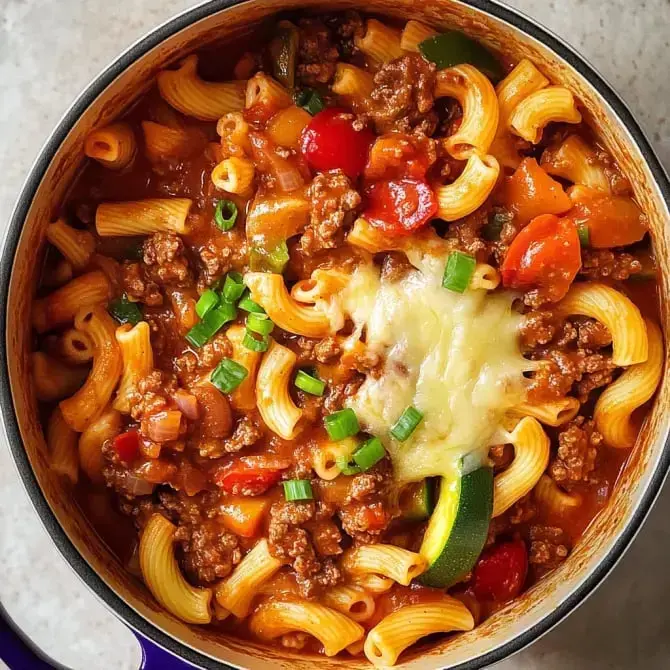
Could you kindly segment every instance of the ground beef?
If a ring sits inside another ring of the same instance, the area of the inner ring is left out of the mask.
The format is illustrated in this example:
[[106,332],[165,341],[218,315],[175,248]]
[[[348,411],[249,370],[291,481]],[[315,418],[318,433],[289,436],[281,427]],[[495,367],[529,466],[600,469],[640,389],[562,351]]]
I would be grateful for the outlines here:
[[402,56],[383,65],[374,77],[374,88],[368,105],[370,116],[379,134],[396,131],[401,132],[418,132],[429,136],[433,134],[437,126],[437,115],[433,109],[436,65],[425,60],[418,52]]
[[569,544],[567,536],[560,527],[541,525],[532,525],[530,529],[530,536],[531,542],[529,556],[529,563],[534,566],[538,572],[542,574],[553,569],[566,559],[569,553]]
[[495,471],[498,472],[503,470],[510,465],[514,458],[514,453],[512,445],[508,444],[501,444],[490,447],[489,452],[489,458],[491,461]]
[[182,563],[186,573],[193,582],[200,585],[205,585],[228,576],[236,564],[240,562],[242,556],[237,536],[227,532],[220,523],[215,520],[203,520],[196,525],[187,525],[179,526],[175,534],[175,540],[181,543],[183,558]]
[[602,443],[604,437],[595,428],[594,422],[586,419],[582,416],[578,416],[563,427],[558,434],[558,441],[559,445],[556,457],[552,461],[549,468],[549,474],[555,481],[565,488],[569,488],[571,484],[582,482],[596,483],[597,479],[593,475],[596,465],[599,447]]
[[557,318],[553,312],[544,310],[533,310],[525,315],[520,331],[520,335],[521,343],[524,348],[531,349],[535,348],[540,345],[547,345],[552,341],[557,331]]
[[627,279],[633,274],[640,272],[643,269],[641,263],[630,254],[622,251],[612,250],[608,250],[582,249],[582,266],[580,270],[580,275],[594,280],[603,279],[612,279],[622,281]]
[[400,281],[416,268],[407,260],[407,258],[403,252],[387,252],[383,257],[381,264],[381,276],[384,281],[393,282]]
[[450,225],[448,231],[448,237],[452,242],[453,248],[479,258],[479,260],[485,260],[488,255],[488,246],[481,236],[481,230],[488,220],[488,212],[483,209],[478,209],[472,214]]
[[121,266],[121,283],[123,291],[131,300],[143,303],[148,306],[160,306],[163,302],[163,296],[158,285],[152,280],[148,279],[143,271],[142,264],[138,262],[134,262],[124,261]]
[[577,340],[579,345],[584,348],[593,350],[603,348],[609,346],[612,342],[612,337],[607,327],[603,324],[593,319],[585,319],[577,322],[578,335]]
[[310,215],[310,222],[300,239],[300,245],[303,252],[310,255],[320,250],[335,248],[343,242],[345,225],[351,222],[354,212],[361,202],[361,198],[358,192],[353,188],[347,176],[340,169],[318,174],[312,182],[308,190],[311,208]]
[[296,341],[299,349],[299,364],[319,362],[322,363],[330,363],[341,354],[341,349],[337,340],[333,337],[327,337],[322,340],[312,339],[300,336]]
[[224,358],[230,357],[232,353],[232,346],[230,342],[223,332],[219,332],[209,341],[200,348],[197,353],[198,357],[198,367],[203,370],[207,370],[214,367]]
[[315,18],[304,18],[299,21],[299,44],[296,74],[299,80],[307,86],[314,86],[328,83],[333,77],[340,54],[334,42],[332,33],[322,20]]
[[197,440],[197,446],[200,456],[213,459],[218,458],[227,453],[236,453],[245,448],[254,444],[261,438],[263,433],[258,420],[247,415],[243,415],[238,420],[233,433],[230,437],[225,439],[206,438]]
[[[303,597],[313,596],[319,587],[333,586],[341,580],[340,572],[332,560],[320,553],[319,549],[326,549],[329,556],[336,552],[335,544],[340,544],[333,533],[340,533],[335,525],[323,525],[323,521],[315,521],[316,505],[312,502],[277,502],[271,506],[268,539],[271,554],[277,558],[290,563],[295,571],[297,584]],[[315,539],[308,528],[312,528],[319,539]]]
[[357,393],[366,378],[361,374],[355,374],[351,379],[338,383],[329,384],[326,389],[326,394],[323,406],[327,413],[332,413],[342,408],[346,399],[351,397]]
[[165,408],[168,403],[168,399],[173,395],[177,388],[177,384],[173,375],[160,370],[154,370],[149,374],[138,381],[130,395],[131,417],[138,421]]
[[182,286],[190,281],[189,263],[186,257],[184,244],[182,240],[177,234],[170,232],[158,232],[145,240],[143,247],[143,258],[147,276],[162,285],[175,285]]
[[234,267],[238,268],[242,266],[247,256],[247,246],[245,238],[231,234],[227,234],[209,240],[198,252],[202,266],[202,271],[198,279],[198,288],[202,292]]

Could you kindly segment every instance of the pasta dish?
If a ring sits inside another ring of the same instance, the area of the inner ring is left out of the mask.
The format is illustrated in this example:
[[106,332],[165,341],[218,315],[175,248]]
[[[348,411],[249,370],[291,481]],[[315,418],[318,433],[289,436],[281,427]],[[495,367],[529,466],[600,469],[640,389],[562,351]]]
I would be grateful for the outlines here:
[[193,54],[159,73],[152,88],[123,118],[92,131],[85,141],[86,166],[45,231],[49,249],[32,311],[34,389],[41,404],[51,469],[65,479],[96,530],[163,608],[179,620],[296,651],[368,660],[376,666],[392,666],[422,637],[471,630],[567,559],[587,526],[604,506],[635,443],[663,369],[654,262],[645,214],[634,199],[632,186],[584,119],[574,92],[552,83],[529,59],[512,62],[458,31],[440,31],[413,20],[401,25],[351,12],[321,16],[292,15],[274,22],[250,45],[226,45]]

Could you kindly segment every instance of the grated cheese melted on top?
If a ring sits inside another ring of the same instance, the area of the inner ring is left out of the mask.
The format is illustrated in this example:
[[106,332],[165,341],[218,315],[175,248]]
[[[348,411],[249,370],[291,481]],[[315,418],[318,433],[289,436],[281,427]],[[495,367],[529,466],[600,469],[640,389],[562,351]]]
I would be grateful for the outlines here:
[[[470,471],[486,461],[488,449],[507,410],[524,398],[524,372],[532,363],[522,357],[518,342],[518,328],[522,317],[511,309],[514,294],[469,289],[461,295],[441,286],[446,259],[409,253],[408,257],[416,269],[399,281],[393,282],[381,279],[379,269],[372,265],[359,266],[348,286],[336,299],[340,313],[349,314],[370,349],[384,357],[383,372],[379,378],[367,377],[357,394],[347,402],[356,413],[363,430],[380,437],[392,460],[396,478],[401,481],[416,481],[425,477],[446,474],[457,467]],[[424,419],[407,441],[400,443],[388,432],[409,404],[423,413]]]

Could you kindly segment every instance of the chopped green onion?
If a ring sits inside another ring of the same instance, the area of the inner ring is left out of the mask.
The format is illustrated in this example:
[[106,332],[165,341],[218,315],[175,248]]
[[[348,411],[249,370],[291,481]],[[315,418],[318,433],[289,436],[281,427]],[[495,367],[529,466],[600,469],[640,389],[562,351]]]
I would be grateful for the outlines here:
[[225,324],[234,320],[237,315],[237,311],[234,305],[227,303],[221,303],[219,306],[212,309],[205,315],[201,321],[197,324],[186,334],[186,338],[189,343],[196,347],[200,347],[218,332]]
[[351,464],[347,456],[341,454],[336,456],[336,464],[341,473],[345,475],[353,475],[361,473],[361,469],[358,465]]
[[294,383],[297,388],[309,394],[322,397],[327,383],[311,375],[302,370],[299,370],[296,375]]
[[392,436],[399,441],[406,441],[414,431],[423,418],[423,414],[414,407],[410,405],[404,411],[390,431]]
[[469,285],[475,269],[476,261],[473,256],[458,251],[454,251],[449,256],[446,265],[442,283],[443,287],[459,293],[463,293]]
[[383,459],[385,455],[385,451],[380,439],[377,437],[372,437],[362,444],[353,454],[353,460],[363,472],[368,470],[378,462]]
[[360,430],[358,420],[354,411],[350,408],[346,408],[324,417],[324,425],[331,440],[338,441],[356,435]]
[[264,335],[261,339],[257,339],[248,329],[245,333],[243,340],[243,346],[252,351],[261,353],[267,351],[270,342],[268,336]]
[[196,304],[196,312],[199,317],[202,318],[215,307],[219,304],[219,297],[217,293],[211,289],[207,289],[200,297]]
[[310,480],[289,480],[283,482],[284,494],[287,501],[291,501],[310,500],[314,498]]
[[264,308],[257,303],[251,300],[249,296],[249,291],[245,290],[238,304],[238,307],[243,310],[251,313],[255,313],[264,314],[265,312]]
[[577,230],[581,246],[584,247],[588,247],[590,243],[590,232],[588,226],[585,224],[577,224]]
[[298,49],[299,35],[297,27],[288,21],[281,21],[277,27],[277,34],[270,43],[269,50],[272,62],[273,76],[282,84],[287,88],[293,88],[295,81],[295,74],[297,53]]
[[142,312],[136,303],[129,301],[126,295],[123,296],[110,302],[108,306],[108,311],[113,318],[121,324],[130,323],[134,325],[142,321],[143,317]]
[[229,303],[235,303],[242,295],[244,291],[244,287],[242,275],[237,272],[229,272],[226,276],[222,291],[222,296],[225,301]]
[[502,78],[503,72],[501,65],[498,61],[483,45],[457,30],[450,30],[441,34],[433,36],[421,42],[418,46],[420,52],[426,60],[434,62],[439,70],[465,63],[473,65],[483,72],[486,76],[496,81]]
[[481,234],[484,239],[490,242],[499,241],[503,227],[507,223],[511,222],[513,215],[509,212],[503,209],[496,209],[489,214],[487,223],[481,228]]
[[255,313],[251,312],[247,317],[246,322],[246,326],[249,331],[265,336],[269,335],[274,330],[274,324],[266,314]]
[[246,368],[232,359],[224,358],[217,366],[210,376],[210,380],[215,387],[224,393],[230,393],[238,387],[248,376],[248,372]]
[[299,94],[296,97],[296,104],[301,107],[313,116],[325,108],[324,100],[319,92],[313,89],[307,88],[301,90]]
[[223,199],[224,200],[219,200],[216,206],[214,215],[216,224],[222,231],[229,231],[234,227],[238,214],[238,209],[235,203],[231,200]]

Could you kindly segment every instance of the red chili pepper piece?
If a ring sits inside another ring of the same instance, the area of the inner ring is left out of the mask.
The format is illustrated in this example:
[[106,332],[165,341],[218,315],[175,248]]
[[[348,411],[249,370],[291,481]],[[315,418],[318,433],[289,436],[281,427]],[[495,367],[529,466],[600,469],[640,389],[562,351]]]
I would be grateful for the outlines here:
[[115,437],[113,443],[113,447],[121,460],[127,463],[132,462],[137,456],[139,452],[139,436],[137,430],[130,430]]
[[344,109],[338,108],[330,108],[317,113],[302,133],[300,145],[303,156],[313,171],[324,171],[340,169],[354,182],[363,171],[367,162],[370,147],[375,139],[374,134],[367,128],[358,129],[354,128],[354,115]]
[[281,470],[277,470],[254,468],[245,465],[241,463],[228,470],[220,472],[215,476],[216,484],[222,488],[227,492],[237,495],[253,496],[262,494],[278,482],[281,476]]
[[438,204],[434,191],[426,181],[419,179],[406,178],[402,179],[377,182],[368,188],[365,193],[367,200],[367,204],[363,216],[372,225],[391,235],[398,236],[409,235],[426,224],[437,214]]
[[554,215],[549,214],[536,217],[519,233],[510,246],[501,267],[501,271],[504,287],[522,289],[541,287],[545,289],[550,300],[557,301],[564,297],[581,266],[581,255],[579,235],[574,221],[566,218],[560,219]]
[[525,543],[521,540],[497,544],[491,547],[482,554],[474,569],[472,587],[477,599],[501,602],[505,602],[514,598],[521,592],[526,578],[528,567],[528,558]]

